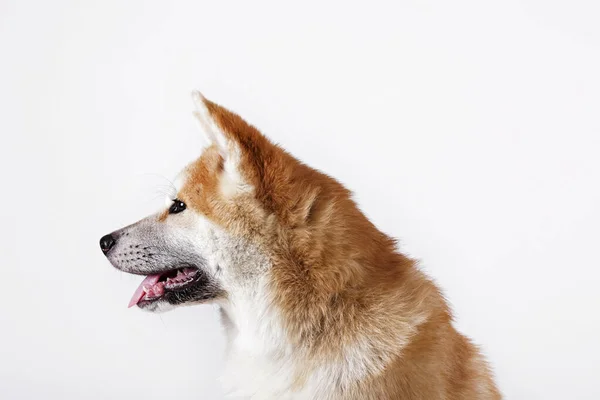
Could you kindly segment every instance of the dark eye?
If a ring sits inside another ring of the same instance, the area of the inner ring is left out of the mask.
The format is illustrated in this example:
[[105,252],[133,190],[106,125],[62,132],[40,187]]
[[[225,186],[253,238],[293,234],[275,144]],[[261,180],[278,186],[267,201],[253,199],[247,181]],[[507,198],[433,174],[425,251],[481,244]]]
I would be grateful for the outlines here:
[[169,209],[169,213],[172,214],[176,214],[181,212],[185,210],[186,208],[186,204],[180,200],[179,199],[175,199]]

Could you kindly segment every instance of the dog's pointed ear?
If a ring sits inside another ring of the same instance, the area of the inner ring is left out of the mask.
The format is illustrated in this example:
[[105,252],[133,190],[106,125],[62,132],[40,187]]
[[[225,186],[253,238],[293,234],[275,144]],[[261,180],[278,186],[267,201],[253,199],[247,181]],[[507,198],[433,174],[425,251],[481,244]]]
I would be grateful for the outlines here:
[[282,168],[283,160],[286,156],[284,152],[272,143],[259,131],[235,113],[207,99],[200,92],[194,92],[192,96],[196,106],[195,116],[203,133],[205,134],[210,146],[215,146],[224,160],[224,170],[236,184],[238,189],[242,187],[247,188],[252,187],[256,188],[258,197],[264,198],[274,192],[274,188],[278,187],[278,182],[274,181],[274,174],[267,173],[271,167]]
[[228,141],[224,133],[217,124],[207,106],[207,99],[198,91],[194,91],[192,94],[192,99],[194,103],[195,109],[193,113],[200,130],[204,135],[205,140],[209,146],[214,145],[217,147],[223,158],[226,158],[228,147],[229,149]]
[[209,147],[214,146],[218,151],[223,160],[223,169],[225,173],[222,182],[227,194],[232,194],[242,190],[247,191],[249,187],[247,180],[243,178],[241,172],[242,152],[240,142],[240,138],[235,129],[231,128],[228,123],[237,118],[241,121],[241,118],[207,99],[199,91],[193,91],[192,96],[195,106],[195,110],[193,114],[206,140]]

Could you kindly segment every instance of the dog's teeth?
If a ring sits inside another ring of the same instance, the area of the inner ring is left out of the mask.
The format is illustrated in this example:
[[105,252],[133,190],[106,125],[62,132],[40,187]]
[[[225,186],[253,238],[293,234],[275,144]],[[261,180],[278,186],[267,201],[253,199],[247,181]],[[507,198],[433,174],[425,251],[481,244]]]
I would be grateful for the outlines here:
[[149,292],[149,288],[147,286],[143,286],[143,290],[147,295]]

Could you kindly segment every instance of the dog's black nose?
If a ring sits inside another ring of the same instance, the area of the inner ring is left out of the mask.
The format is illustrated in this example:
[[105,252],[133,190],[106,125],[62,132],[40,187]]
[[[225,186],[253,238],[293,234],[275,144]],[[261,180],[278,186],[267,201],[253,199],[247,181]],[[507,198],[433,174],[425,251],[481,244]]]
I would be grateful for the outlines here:
[[114,245],[115,245],[116,241],[112,235],[110,234],[103,236],[100,240],[100,247],[104,254],[107,254]]

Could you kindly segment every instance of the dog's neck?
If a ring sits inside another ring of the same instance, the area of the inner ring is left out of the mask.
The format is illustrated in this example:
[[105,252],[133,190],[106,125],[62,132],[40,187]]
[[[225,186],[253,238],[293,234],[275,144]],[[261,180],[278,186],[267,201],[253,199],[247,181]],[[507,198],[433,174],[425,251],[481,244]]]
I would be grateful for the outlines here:
[[249,288],[241,293],[237,293],[226,301],[220,304],[221,321],[226,335],[226,367],[222,379],[222,384],[230,396],[248,398],[254,396],[261,398],[279,398],[293,386],[297,370],[296,362],[299,356],[290,345],[281,323],[266,294],[264,285],[262,288]]

